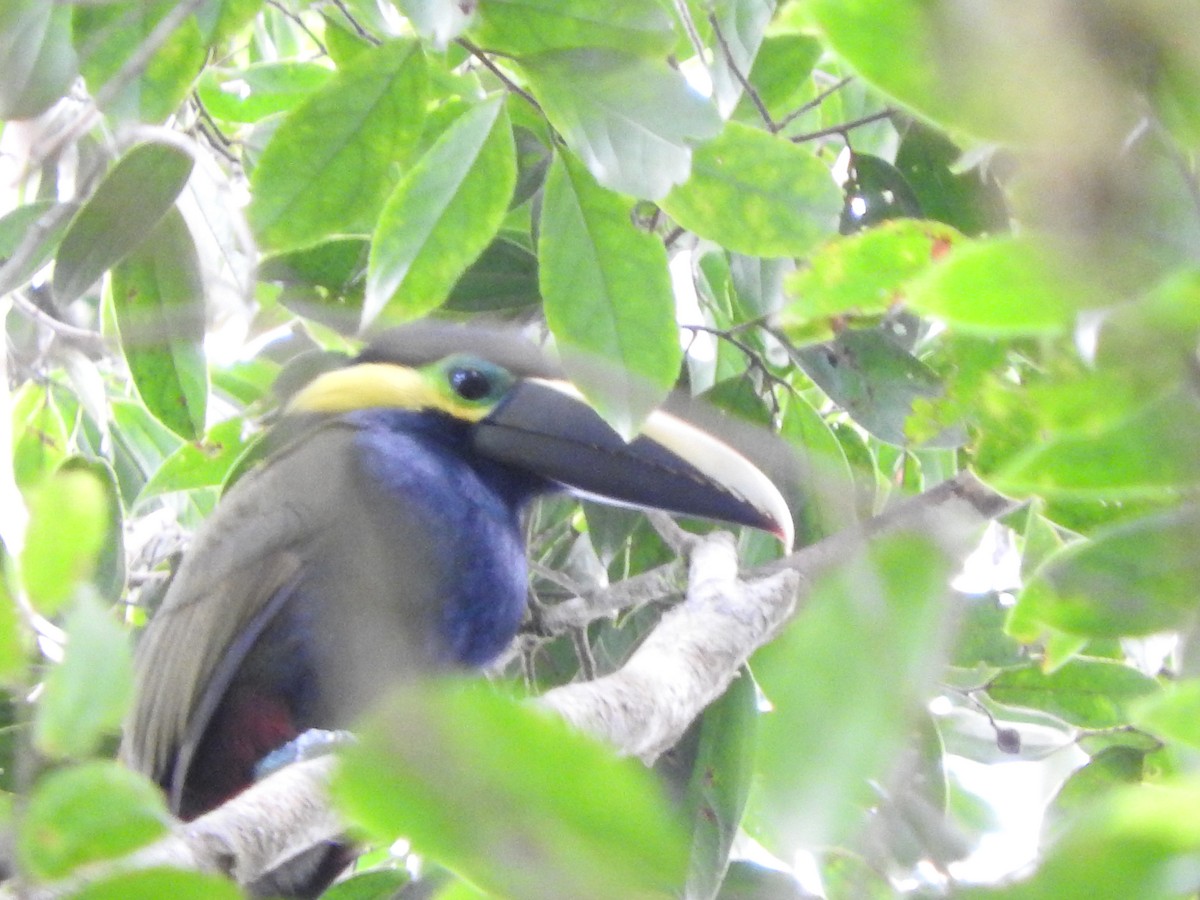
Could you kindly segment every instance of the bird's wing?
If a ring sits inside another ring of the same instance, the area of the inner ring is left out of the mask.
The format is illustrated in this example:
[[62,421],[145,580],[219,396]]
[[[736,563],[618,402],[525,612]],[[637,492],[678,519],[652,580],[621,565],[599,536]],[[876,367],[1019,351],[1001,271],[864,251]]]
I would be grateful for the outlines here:
[[195,538],[158,611],[143,635],[137,653],[137,696],[126,726],[121,756],[130,766],[164,783],[170,780],[185,743],[193,747],[234,671],[287,592],[304,576],[305,549],[323,526],[328,509],[336,508],[343,482],[333,461],[350,435],[349,429],[323,428],[243,478],[221,502]]

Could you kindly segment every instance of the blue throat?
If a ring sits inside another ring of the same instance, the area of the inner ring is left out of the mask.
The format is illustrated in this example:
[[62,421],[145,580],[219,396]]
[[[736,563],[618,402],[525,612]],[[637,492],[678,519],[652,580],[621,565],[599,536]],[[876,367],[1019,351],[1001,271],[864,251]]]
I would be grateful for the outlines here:
[[360,430],[356,438],[365,474],[404,507],[405,513],[428,525],[432,562],[441,569],[445,591],[439,624],[440,654],[445,662],[471,666],[486,665],[508,646],[518,629],[526,604],[526,559],[520,517],[529,500],[553,487],[538,476],[487,459],[472,450],[469,424],[438,413],[391,410],[363,410],[346,416]]

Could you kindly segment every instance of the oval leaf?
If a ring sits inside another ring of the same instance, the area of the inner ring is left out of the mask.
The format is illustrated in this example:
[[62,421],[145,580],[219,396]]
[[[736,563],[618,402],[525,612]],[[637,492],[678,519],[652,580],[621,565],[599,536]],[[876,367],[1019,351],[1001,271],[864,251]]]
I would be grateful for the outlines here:
[[718,137],[695,150],[691,177],[672,191],[663,202],[663,208],[682,226],[733,251],[759,257],[800,256],[821,240],[835,233],[843,203],[841,192],[831,177],[829,166],[806,149],[777,136],[732,121]]
[[[204,64],[206,52],[197,14],[178,20],[178,0],[143,0],[135,3],[76,4],[73,23],[76,45],[85,49],[81,56],[81,70],[93,97],[105,96],[104,112],[121,118],[160,123],[177,110]],[[127,67],[131,58],[140,61],[136,67]]]
[[66,92],[77,73],[77,58],[71,42],[71,7],[58,4],[46,3],[41,0],[9,0],[0,7],[0,60],[4,60],[4,76],[0,81],[0,119],[31,119],[47,109]]
[[441,304],[464,271],[486,248],[503,221],[516,181],[516,156],[511,127],[500,97],[464,113],[446,130],[401,181],[383,209],[371,246],[362,324],[365,329],[386,306],[403,319],[419,317]]
[[327,84],[334,74],[328,67],[310,62],[281,61],[258,63],[234,70],[207,69],[197,85],[197,92],[207,112],[217,119],[233,122],[256,122],[270,115],[291,110],[315,91]]
[[50,672],[34,718],[34,742],[40,751],[53,758],[79,758],[95,752],[103,741],[117,733],[132,698],[133,686],[133,666],[128,634],[111,613],[93,599],[83,598],[72,609],[66,619],[67,646],[64,658]]
[[1025,236],[984,240],[958,248],[944,264],[935,267],[911,284],[907,296],[909,306],[920,314],[940,318],[965,331],[999,337],[1063,333],[1071,328],[1080,309],[1102,303],[1107,292],[1087,290],[1067,267],[1067,263],[1046,245],[1046,240]]
[[115,762],[98,760],[49,773],[38,782],[20,824],[18,851],[25,871],[44,879],[62,878],[82,864],[123,856],[165,834],[169,817],[159,789],[150,781]]
[[79,297],[111,267],[124,258],[144,241],[172,207],[187,181],[194,164],[192,156],[175,144],[163,142],[146,142],[133,147],[123,155],[70,222],[57,253],[53,283],[54,294],[60,304],[67,304]]
[[559,156],[550,168],[543,201],[539,249],[541,286],[547,322],[559,345],[569,374],[606,419],[621,433],[632,437],[646,415],[660,403],[677,378],[682,357],[675,322],[674,303],[664,247],[656,236],[638,230],[631,222],[629,202],[599,186],[582,166],[567,156]]
[[686,181],[691,167],[691,144],[716,135],[722,124],[710,102],[693,92],[681,75],[661,61],[614,50],[579,49],[550,52],[523,59],[521,64],[548,119],[603,186],[640,198],[655,200],[665,197],[673,185]]
[[31,491],[28,500],[30,517],[21,558],[21,569],[25,588],[30,600],[43,614],[53,615],[95,569],[107,529],[109,515],[107,486],[93,473],[86,471],[62,471],[54,474]]
[[234,466],[254,440],[248,435],[246,422],[240,417],[215,425],[201,441],[185,443],[165,460],[142,489],[138,500],[169,492],[219,486],[223,484]]
[[1050,627],[1076,635],[1092,637],[1116,637],[1150,634],[1186,626],[1195,617],[1196,599],[1200,594],[1200,573],[1192,563],[1200,537],[1200,511],[1190,508],[1135,520],[1098,533],[1091,540],[1075,543],[1049,558],[1036,572],[1021,594],[1014,612],[1023,622],[1030,617]]
[[773,849],[786,855],[798,846],[839,840],[860,822],[864,810],[879,801],[870,784],[888,776],[941,668],[947,627],[946,604],[952,572],[949,561],[925,539],[906,534],[881,541],[817,583],[805,608],[779,639],[755,653],[751,666],[774,710],[761,719],[756,771],[761,781],[758,803],[777,843]]
[[879,316],[903,299],[903,287],[907,281],[922,273],[946,254],[962,238],[952,227],[933,222],[910,219],[896,219],[843,238],[832,240],[810,257],[808,266],[785,280],[789,296],[795,298],[779,313],[779,324],[787,331],[798,332],[808,328],[814,319],[842,316]]
[[520,57],[551,51],[581,48],[604,48],[631,53],[663,56],[673,48],[675,37],[670,16],[657,4],[629,0],[491,0],[478,6],[478,20],[471,28],[472,36],[479,45],[503,54]]
[[208,391],[207,368],[204,353],[205,309],[204,286],[196,247],[182,215],[172,209],[146,241],[112,270],[112,294],[125,357],[134,383],[147,408],[164,424],[186,439],[196,439],[204,432]]
[[1050,673],[1046,673],[1036,666],[1007,670],[998,675],[987,687],[988,694],[995,702],[1009,706],[1029,708],[1048,712],[1076,726],[1091,729],[1114,728],[1130,724],[1131,718],[1130,708],[1133,702],[1157,693],[1161,689],[1155,680],[1122,663],[1110,660],[1077,658]]
[[578,900],[661,897],[683,883],[687,843],[650,773],[635,760],[621,760],[600,743],[570,729],[561,719],[496,694],[489,685],[450,682],[409,688],[398,693],[371,725],[360,731],[361,743],[349,749],[333,790],[354,820],[385,841],[406,834],[418,849],[492,894],[510,897],[568,897]]
[[421,132],[427,76],[424,58],[414,41],[393,41],[358,55],[325,86],[297,107],[276,130],[251,178],[253,197],[247,213],[252,227],[263,244],[275,250],[292,249],[311,244],[325,236],[349,230],[369,231],[387,191],[389,170],[414,145]]

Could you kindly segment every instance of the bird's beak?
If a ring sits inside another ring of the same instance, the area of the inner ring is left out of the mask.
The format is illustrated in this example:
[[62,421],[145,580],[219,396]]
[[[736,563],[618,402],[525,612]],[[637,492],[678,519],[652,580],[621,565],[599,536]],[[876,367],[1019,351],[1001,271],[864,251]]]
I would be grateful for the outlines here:
[[618,503],[655,508],[755,527],[773,533],[790,551],[794,535],[792,518],[786,502],[774,484],[742,454],[698,427],[660,410],[651,414],[638,437],[629,443],[608,425],[568,382],[531,378],[517,383],[499,404],[473,427],[474,446],[480,453],[507,464],[521,467],[582,494]]

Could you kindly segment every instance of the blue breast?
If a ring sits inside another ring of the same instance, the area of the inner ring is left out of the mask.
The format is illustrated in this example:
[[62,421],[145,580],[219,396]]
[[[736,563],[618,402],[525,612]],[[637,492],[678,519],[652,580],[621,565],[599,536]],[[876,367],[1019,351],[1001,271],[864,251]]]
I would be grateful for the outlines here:
[[405,521],[427,535],[427,563],[437,568],[441,608],[437,616],[440,655],[447,662],[477,667],[488,663],[510,644],[525,610],[527,585],[525,551],[519,517],[530,498],[551,486],[537,477],[486,459],[470,450],[469,425],[439,414],[386,410],[370,410],[353,413],[349,418],[360,429],[356,441],[365,475],[396,501]]

